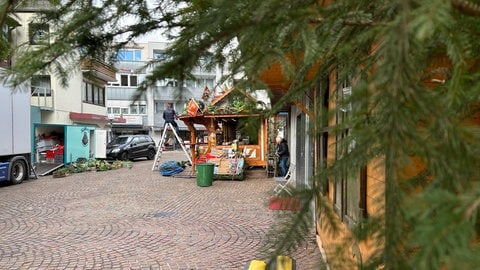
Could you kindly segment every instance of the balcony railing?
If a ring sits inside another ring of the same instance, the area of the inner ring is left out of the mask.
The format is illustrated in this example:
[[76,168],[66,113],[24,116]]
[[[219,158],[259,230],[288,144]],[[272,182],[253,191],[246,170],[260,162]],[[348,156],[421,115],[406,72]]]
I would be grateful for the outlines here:
[[114,67],[99,60],[98,59],[88,58],[89,59],[84,59],[81,63],[81,68],[84,75],[89,76],[100,79],[106,82],[112,82],[116,81],[116,75],[115,77],[116,70]]
[[41,110],[45,110],[52,111],[54,110],[54,93],[53,89],[48,88],[36,87],[32,87],[31,96],[31,105],[34,106],[40,107]]
[[144,66],[148,63],[144,61],[120,61],[116,63],[115,62],[114,67],[121,73],[144,74],[145,74],[147,68]]

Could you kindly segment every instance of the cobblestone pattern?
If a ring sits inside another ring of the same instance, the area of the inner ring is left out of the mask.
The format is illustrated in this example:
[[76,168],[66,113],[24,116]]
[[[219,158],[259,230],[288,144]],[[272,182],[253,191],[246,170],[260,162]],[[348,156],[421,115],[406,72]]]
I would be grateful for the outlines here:
[[[272,225],[277,211],[268,210],[267,203],[274,182],[261,173],[242,181],[214,181],[211,187],[197,187],[195,178],[162,177],[159,172],[151,171],[152,161],[135,161],[133,168],[102,172],[88,172],[76,174],[63,178],[42,177],[36,180],[30,180],[18,185],[3,185],[0,189],[0,269],[242,269],[248,261],[257,258],[266,233]],[[312,239],[293,256],[297,261],[297,269],[319,269],[320,254],[313,234]],[[164,155],[172,160],[182,160],[183,152],[165,152]]]

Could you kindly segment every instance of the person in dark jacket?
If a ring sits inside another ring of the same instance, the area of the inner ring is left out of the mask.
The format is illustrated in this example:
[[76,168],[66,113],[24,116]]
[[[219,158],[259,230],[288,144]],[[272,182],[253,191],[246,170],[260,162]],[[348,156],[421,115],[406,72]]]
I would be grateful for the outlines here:
[[282,175],[279,176],[284,176],[287,174],[288,168],[289,151],[287,141],[286,139],[277,136],[276,141],[277,145],[277,149],[276,153],[279,158],[279,162],[281,170]]
[[167,123],[171,123],[178,135],[179,128],[175,120],[176,118],[176,113],[174,109],[172,108],[170,104],[167,104],[166,108],[163,113],[163,118],[165,121],[165,126]]

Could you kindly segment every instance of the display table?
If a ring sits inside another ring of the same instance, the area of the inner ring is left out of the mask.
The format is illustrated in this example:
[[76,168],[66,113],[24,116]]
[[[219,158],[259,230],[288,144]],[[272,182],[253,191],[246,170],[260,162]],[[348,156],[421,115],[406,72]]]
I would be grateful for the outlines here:
[[211,163],[215,164],[214,170],[213,179],[234,180],[244,180],[244,165],[245,163],[244,158],[210,158],[205,161]]

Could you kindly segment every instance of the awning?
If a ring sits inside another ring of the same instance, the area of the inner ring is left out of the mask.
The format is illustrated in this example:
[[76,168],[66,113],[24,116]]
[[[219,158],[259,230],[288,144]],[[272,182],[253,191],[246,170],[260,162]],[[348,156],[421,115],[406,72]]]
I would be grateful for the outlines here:
[[[194,124],[194,126],[195,130],[200,131],[205,131],[206,129],[204,125],[200,124]],[[165,127],[153,127],[152,129],[154,132],[163,131],[163,128]],[[182,131],[187,131],[189,130],[187,126],[185,126],[179,125],[179,130]],[[116,127],[120,127],[118,126],[113,126]],[[123,127],[123,126],[124,125],[120,126]]]
[[253,117],[260,116],[260,114],[205,114],[207,115],[202,115],[203,117],[208,118],[231,118],[248,117]]
[[82,113],[70,112],[70,119],[75,120],[82,120],[97,121],[101,122],[108,123],[111,121],[113,123],[125,123],[126,121],[125,119],[120,117],[116,117],[112,119],[109,119],[106,115],[102,115],[86,113]]

